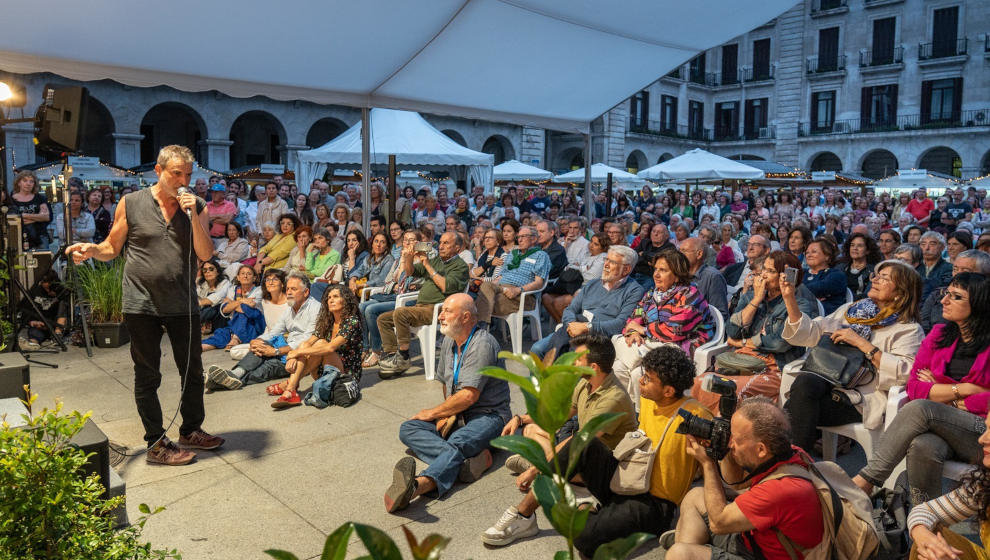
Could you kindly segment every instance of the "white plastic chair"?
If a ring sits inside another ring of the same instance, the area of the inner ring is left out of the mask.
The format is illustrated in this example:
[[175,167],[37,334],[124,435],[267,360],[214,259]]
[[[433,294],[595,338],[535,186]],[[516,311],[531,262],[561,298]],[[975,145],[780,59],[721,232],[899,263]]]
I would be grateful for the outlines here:
[[361,289],[360,299],[360,303],[363,303],[369,299],[373,295],[385,292],[383,286],[375,286],[373,287],[365,287]]
[[703,375],[708,369],[709,351],[725,344],[725,324],[724,319],[719,310],[709,305],[709,309],[714,317],[715,323],[715,332],[711,340],[699,346],[694,353],[694,359],[696,367],[696,375]]
[[[519,306],[518,310],[501,317],[493,315],[506,321],[509,327],[510,338],[513,352],[518,354],[522,352],[522,332],[524,324],[524,319],[528,316],[531,320],[531,335],[536,342],[542,338],[542,329],[540,313],[541,302],[540,297],[543,291],[543,287],[536,290],[522,292],[519,297]],[[524,307],[526,297],[532,297],[536,301],[533,310],[526,310]]]
[[[436,363],[437,359],[436,348],[436,335],[438,327],[438,315],[443,303],[436,303],[433,308],[432,324],[419,327],[413,327],[410,332],[418,338],[423,361],[423,369],[427,380],[434,380],[436,376]],[[419,291],[402,293],[396,297],[396,308],[415,304]]]
[[845,299],[845,303],[850,303],[854,301],[854,295],[848,287],[846,290]]

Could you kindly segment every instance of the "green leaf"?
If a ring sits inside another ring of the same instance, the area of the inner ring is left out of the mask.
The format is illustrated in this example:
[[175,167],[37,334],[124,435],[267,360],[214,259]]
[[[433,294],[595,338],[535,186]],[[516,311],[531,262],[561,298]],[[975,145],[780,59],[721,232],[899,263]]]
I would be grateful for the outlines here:
[[540,474],[534,481],[532,487],[534,494],[544,511],[547,517],[558,531],[555,521],[552,517],[552,510],[554,505],[562,500],[562,496],[558,487],[553,483],[552,478],[546,475]]
[[586,351],[582,353],[574,352],[567,352],[561,355],[556,358],[553,365],[573,366],[574,362],[583,354],[588,352]]
[[493,366],[486,366],[480,370],[480,374],[503,380],[518,386],[524,391],[531,394],[537,394],[537,390],[531,377],[523,376],[512,373],[504,369]]
[[556,364],[555,364],[546,369],[544,373],[547,376],[559,373],[569,373],[576,374],[580,376],[592,376],[596,373],[593,369],[584,366],[566,365]]
[[506,351],[499,352],[498,357],[504,360],[509,360],[517,362],[521,364],[529,370],[532,377],[537,381],[543,378],[543,371],[542,362],[535,359],[532,354],[516,354]]
[[545,458],[545,453],[539,444],[535,441],[520,435],[509,435],[496,438],[490,442],[492,446],[506,450],[512,453],[517,453],[526,459],[535,466],[543,473],[549,476],[553,474],[553,469]]
[[139,512],[140,512],[144,514],[149,514],[151,513],[150,508],[146,503],[142,503],[138,505]]
[[570,480],[572,474],[578,462],[580,455],[597,433],[612,426],[620,420],[626,413],[602,413],[588,421],[585,424],[572,438],[569,444],[569,456],[568,467],[565,475],[565,479]]
[[563,550],[555,553],[554,560],[574,560],[569,551]]
[[420,543],[406,525],[403,525],[402,528],[413,556],[414,560],[439,560],[443,551],[449,543],[451,539],[437,534],[430,534]]
[[350,523],[345,523],[339,527],[327,537],[321,557],[321,560],[343,560],[346,555],[349,540],[354,531],[354,526]]
[[561,501],[553,505],[550,516],[558,530],[562,535],[570,541],[572,541],[578,537],[585,526],[590,510],[586,509],[580,509],[574,505],[569,504],[563,501]]
[[559,372],[544,378],[539,394],[539,400],[535,412],[530,410],[530,415],[537,424],[549,434],[554,434],[569,418],[572,405],[572,398],[574,390],[581,377],[575,373]]
[[278,560],[298,560],[298,557],[291,553],[283,550],[273,549],[269,549],[264,551],[264,553]]
[[592,560],[624,560],[644,543],[649,540],[655,538],[655,535],[647,533],[638,532],[622,538],[617,539],[599,546],[595,552]]
[[366,525],[354,523],[353,526],[359,537],[368,551],[370,556],[374,560],[402,560],[401,554],[395,542],[385,533],[379,529]]

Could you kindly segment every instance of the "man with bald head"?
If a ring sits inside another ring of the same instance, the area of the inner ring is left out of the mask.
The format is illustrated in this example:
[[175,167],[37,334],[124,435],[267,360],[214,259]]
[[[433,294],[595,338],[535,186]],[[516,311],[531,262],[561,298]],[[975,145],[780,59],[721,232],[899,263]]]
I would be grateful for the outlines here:
[[404,372],[411,366],[409,352],[412,328],[432,324],[434,304],[440,303],[448,296],[464,291],[468,277],[468,266],[457,254],[464,249],[462,238],[452,231],[441,235],[437,252],[402,252],[401,267],[408,277],[425,279],[419,291],[415,305],[397,308],[378,317],[377,323],[381,337],[383,356],[379,362],[380,371],[379,377],[383,379],[391,378]]
[[511,419],[509,386],[506,381],[481,375],[481,369],[490,365],[503,366],[498,357],[499,345],[491,334],[477,325],[477,309],[469,294],[459,293],[445,298],[438,318],[440,330],[445,337],[438,356],[437,377],[443,385],[444,402],[434,407],[422,410],[401,425],[399,435],[401,441],[428,466],[417,475],[415,458],[407,456],[399,460],[393,469],[393,481],[384,494],[385,511],[393,513],[407,507],[414,497],[426,494],[440,498],[448,492],[455,481],[472,482],[493,464],[488,442],[500,435],[503,427]]
[[704,240],[698,237],[688,237],[681,242],[678,250],[687,258],[693,278],[692,282],[696,285],[709,304],[717,309],[721,313],[723,318],[728,317],[728,300],[726,281],[720,272],[715,268],[705,263],[705,251],[707,244]]

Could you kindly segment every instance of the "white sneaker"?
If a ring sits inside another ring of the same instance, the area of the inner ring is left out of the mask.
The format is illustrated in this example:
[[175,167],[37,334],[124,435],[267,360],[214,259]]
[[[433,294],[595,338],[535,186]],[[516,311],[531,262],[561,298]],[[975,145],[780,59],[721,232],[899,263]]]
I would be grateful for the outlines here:
[[505,461],[505,466],[509,472],[515,475],[518,475],[529,469],[532,465],[529,461],[518,454],[514,454]]
[[507,509],[496,524],[485,531],[481,538],[483,543],[493,546],[504,546],[510,544],[518,539],[536,535],[539,531],[536,519],[535,513],[528,518],[521,515],[513,505]]

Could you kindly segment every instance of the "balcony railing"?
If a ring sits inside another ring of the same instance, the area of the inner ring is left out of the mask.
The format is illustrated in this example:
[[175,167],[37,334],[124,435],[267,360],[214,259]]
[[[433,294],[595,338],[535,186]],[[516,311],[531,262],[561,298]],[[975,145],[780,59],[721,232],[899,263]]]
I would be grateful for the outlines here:
[[630,123],[629,132],[674,138],[686,139],[707,142],[711,142],[713,138],[711,129],[691,127],[686,125],[673,125],[661,122],[657,120],[642,121],[631,118]]
[[761,81],[774,79],[775,66],[771,64],[766,68],[761,68],[758,72],[754,72],[754,68],[750,67],[744,67],[739,69],[740,81],[745,82]]
[[931,129],[971,127],[980,126],[990,126],[990,108],[976,110],[960,111],[954,111],[947,115],[918,114],[908,115],[901,115],[894,119],[882,119],[878,120],[862,119],[855,119],[837,120],[830,123],[811,123],[807,122],[799,123],[799,137],[823,135],[886,132],[907,131]]
[[692,67],[689,71],[689,81],[695,83],[705,85],[709,85],[707,82],[707,74],[703,71]]
[[860,51],[860,60],[859,65],[862,67],[868,67],[895,64],[903,62],[903,46],[895,46],[892,51],[878,53],[873,50]]
[[847,7],[847,0],[814,0],[812,4],[811,14],[815,15],[819,13],[837,9]]
[[919,52],[918,56],[919,60],[926,60],[965,55],[968,49],[968,38],[962,38],[954,42],[942,43],[937,44],[933,42],[919,43]]
[[744,130],[743,137],[747,140],[775,139],[776,135],[776,130],[775,126],[771,125],[770,126],[760,127],[755,127]]
[[682,80],[684,79],[683,66],[678,66],[666,74],[664,77],[675,79]]
[[846,54],[840,54],[831,60],[826,60],[817,56],[811,57],[806,60],[806,69],[808,74],[813,74],[840,71],[845,69],[846,61]]

